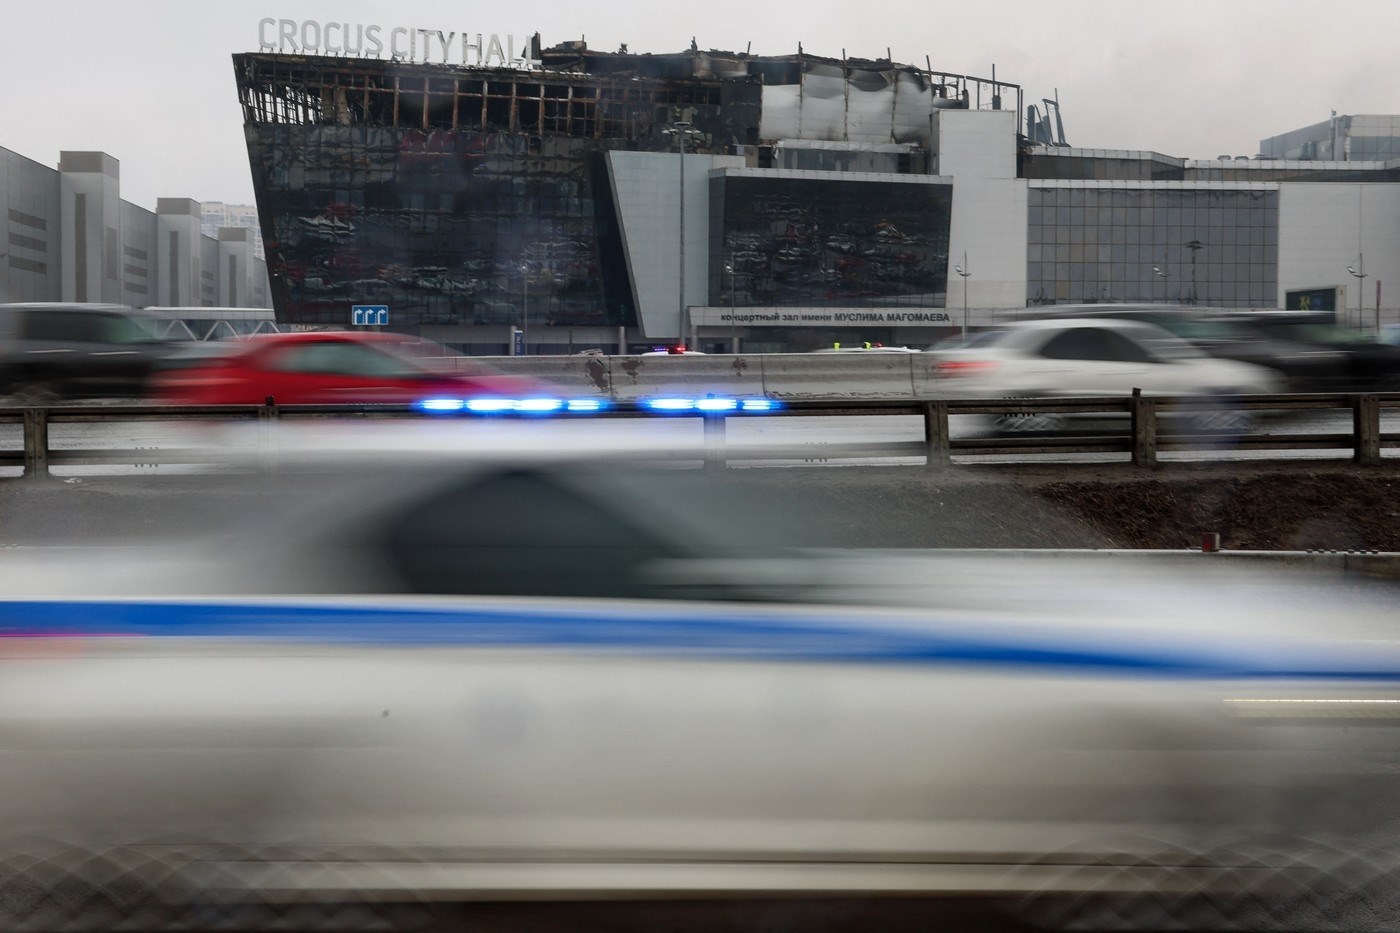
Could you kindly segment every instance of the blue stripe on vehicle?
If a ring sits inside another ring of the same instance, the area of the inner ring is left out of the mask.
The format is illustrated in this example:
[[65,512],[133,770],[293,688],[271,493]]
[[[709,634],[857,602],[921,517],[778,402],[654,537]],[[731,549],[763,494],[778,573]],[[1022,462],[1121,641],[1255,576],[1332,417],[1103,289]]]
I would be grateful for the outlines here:
[[1053,644],[1051,635],[995,634],[995,625],[949,620],[926,620],[922,629],[886,627],[878,620],[802,615],[783,616],[614,607],[606,611],[431,606],[405,607],[301,603],[90,600],[0,600],[0,637],[176,637],[381,646],[467,646],[575,649],[736,659],[1013,667],[1171,677],[1400,680],[1400,662],[1376,663],[1374,651],[1364,663],[1354,652],[1328,651],[1325,645],[1300,644],[1290,653],[1271,643],[1267,660],[1251,653],[1243,642],[1187,651],[1143,643]]

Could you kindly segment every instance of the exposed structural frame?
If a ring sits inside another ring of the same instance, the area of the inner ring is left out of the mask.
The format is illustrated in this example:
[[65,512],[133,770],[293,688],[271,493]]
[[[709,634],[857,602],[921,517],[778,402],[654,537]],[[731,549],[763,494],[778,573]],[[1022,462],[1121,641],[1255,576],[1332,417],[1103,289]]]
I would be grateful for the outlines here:
[[[951,107],[1001,109],[1003,100],[1014,96],[1018,134],[1023,128],[1020,86],[988,78],[923,69],[886,60],[834,59],[808,55],[764,56],[698,51],[661,55],[545,50],[542,71],[267,53],[246,53],[233,56],[245,122],[275,124],[370,125],[424,130],[443,129],[596,138],[637,139],[656,135],[680,113],[731,103],[726,88],[797,85],[808,68],[835,69],[848,81],[864,72],[915,76]],[[737,138],[734,144],[759,144],[759,139]]]

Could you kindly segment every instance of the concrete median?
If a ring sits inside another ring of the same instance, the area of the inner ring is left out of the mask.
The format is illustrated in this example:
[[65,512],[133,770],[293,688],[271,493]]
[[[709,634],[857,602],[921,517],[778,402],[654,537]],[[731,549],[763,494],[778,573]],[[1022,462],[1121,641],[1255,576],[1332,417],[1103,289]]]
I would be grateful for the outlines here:
[[790,399],[866,399],[915,397],[913,381],[914,361],[922,355],[914,353],[819,353],[815,354],[769,354],[761,357],[764,389],[772,397]]

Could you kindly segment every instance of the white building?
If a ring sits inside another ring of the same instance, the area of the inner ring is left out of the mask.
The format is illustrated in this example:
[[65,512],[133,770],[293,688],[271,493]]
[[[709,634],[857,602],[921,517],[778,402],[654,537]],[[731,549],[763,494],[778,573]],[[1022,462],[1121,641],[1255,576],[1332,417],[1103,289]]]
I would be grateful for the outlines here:
[[159,198],[155,213],[120,199],[120,163],[102,151],[62,152],[57,171],[0,147],[0,206],[6,226],[7,243],[0,255],[0,302],[36,301],[105,302],[135,306],[214,306],[271,307],[266,264],[253,255],[252,241],[244,228],[223,229],[216,238],[202,234],[200,202],[181,198]]
[[201,230],[206,235],[217,239],[221,228],[240,228],[252,231],[253,254],[259,259],[265,259],[262,237],[256,206],[238,205],[207,201],[201,203]]

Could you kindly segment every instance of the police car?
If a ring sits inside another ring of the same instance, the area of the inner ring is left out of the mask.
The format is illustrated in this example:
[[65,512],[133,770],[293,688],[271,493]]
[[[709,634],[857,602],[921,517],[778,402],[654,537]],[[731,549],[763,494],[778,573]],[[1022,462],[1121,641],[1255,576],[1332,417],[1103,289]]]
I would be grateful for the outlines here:
[[1208,904],[1222,923],[1283,920],[1391,894],[1400,714],[1400,660],[1395,591],[1306,572],[1269,573],[1211,554],[1153,558],[811,550],[781,539],[780,518],[744,493],[742,477],[683,468],[642,444],[585,443],[581,432],[456,422],[352,432],[324,426],[283,439],[279,476],[253,476],[245,527],[170,547],[7,552],[0,575],[0,916],[6,929],[126,928],[185,929],[406,928],[511,908],[544,928],[628,916],[759,922],[778,904],[799,905],[810,926],[856,920],[881,927],[894,907],[928,918],[957,901],[1055,926],[1110,915],[1152,925]]

